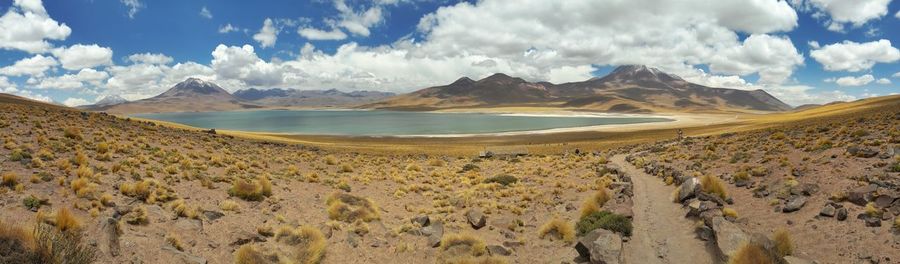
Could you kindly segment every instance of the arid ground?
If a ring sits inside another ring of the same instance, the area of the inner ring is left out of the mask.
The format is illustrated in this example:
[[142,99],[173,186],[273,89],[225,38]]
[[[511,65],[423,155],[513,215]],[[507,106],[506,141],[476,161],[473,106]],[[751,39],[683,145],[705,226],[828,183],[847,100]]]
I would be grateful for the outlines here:
[[[821,107],[792,113],[748,116],[721,124],[622,132],[594,131],[508,136],[484,136],[465,138],[362,138],[269,135],[227,131],[209,131],[56,107],[12,98],[0,98],[0,177],[0,263],[95,260],[99,263],[680,263],[896,263],[900,258],[900,97],[892,96]],[[526,149],[524,155],[477,155],[485,149]],[[676,138],[678,128],[684,131],[685,138]]]

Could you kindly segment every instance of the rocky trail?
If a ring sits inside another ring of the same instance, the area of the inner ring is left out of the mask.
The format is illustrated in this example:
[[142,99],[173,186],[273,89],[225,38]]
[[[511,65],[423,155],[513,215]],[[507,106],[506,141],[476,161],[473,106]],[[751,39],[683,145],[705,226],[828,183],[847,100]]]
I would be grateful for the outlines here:
[[624,247],[624,263],[695,263],[699,264],[719,262],[715,256],[714,251],[702,241],[696,238],[693,231],[694,225],[689,219],[684,218],[685,211],[676,204],[671,202],[670,196],[675,187],[665,186],[661,180],[648,174],[625,161],[625,155],[621,154],[611,157],[610,162],[619,167],[622,171],[631,176],[634,194],[633,201],[633,234],[630,241]]

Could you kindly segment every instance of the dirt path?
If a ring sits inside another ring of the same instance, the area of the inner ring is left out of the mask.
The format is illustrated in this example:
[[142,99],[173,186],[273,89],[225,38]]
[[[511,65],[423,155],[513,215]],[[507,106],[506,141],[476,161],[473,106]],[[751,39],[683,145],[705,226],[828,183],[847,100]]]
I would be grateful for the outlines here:
[[617,155],[611,158],[612,163],[619,166],[631,179],[634,185],[633,210],[634,215],[633,219],[633,236],[624,249],[624,263],[639,263],[643,264],[660,263],[719,263],[707,247],[705,242],[696,238],[693,229],[694,223],[684,217],[685,211],[671,201],[670,196],[674,188],[670,186],[665,186],[660,179],[647,174],[625,161],[625,155]]

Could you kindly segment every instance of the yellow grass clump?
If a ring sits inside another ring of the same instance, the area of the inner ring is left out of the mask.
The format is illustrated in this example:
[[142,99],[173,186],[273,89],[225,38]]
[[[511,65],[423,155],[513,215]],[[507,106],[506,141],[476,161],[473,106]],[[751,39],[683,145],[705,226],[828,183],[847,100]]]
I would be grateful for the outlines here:
[[700,183],[701,183],[702,191],[707,193],[716,195],[723,199],[727,199],[727,188],[722,180],[717,177],[709,175],[701,176]]
[[736,218],[739,216],[737,211],[735,209],[731,208],[724,208],[723,207],[722,212],[724,216],[729,216],[735,218]]
[[235,196],[248,201],[261,201],[263,198],[272,194],[272,185],[270,180],[265,175],[260,175],[255,181],[245,180],[241,180],[239,179],[234,181],[232,187],[228,190],[229,195]]
[[591,214],[595,212],[599,212],[606,202],[610,200],[611,198],[608,192],[605,188],[601,188],[596,192],[588,199],[584,201],[580,210],[580,217],[584,217]]
[[225,211],[239,211],[239,204],[236,202],[232,200],[224,200],[220,203],[219,208]]
[[772,239],[775,245],[775,249],[779,256],[783,256],[792,255],[794,250],[793,242],[791,237],[789,231],[783,228],[778,228],[773,234]]
[[2,173],[2,176],[0,176],[0,185],[10,187],[14,187],[18,182],[18,178],[16,174],[12,172],[9,171],[7,172]]
[[539,235],[542,239],[549,236],[549,237],[562,240],[566,242],[573,242],[575,237],[575,230],[573,224],[559,218],[555,218],[550,221],[544,224],[539,230]]
[[729,260],[727,264],[773,264],[775,263],[769,255],[765,251],[761,246],[754,244],[748,243],[744,243],[735,253]]
[[68,208],[62,206],[56,213],[55,220],[55,224],[58,230],[63,231],[77,231],[80,227],[80,222],[71,212]]
[[379,219],[378,207],[369,199],[359,197],[348,194],[338,192],[334,192],[326,199],[327,212],[329,216],[329,219],[351,223],[360,220],[367,222],[374,220]]

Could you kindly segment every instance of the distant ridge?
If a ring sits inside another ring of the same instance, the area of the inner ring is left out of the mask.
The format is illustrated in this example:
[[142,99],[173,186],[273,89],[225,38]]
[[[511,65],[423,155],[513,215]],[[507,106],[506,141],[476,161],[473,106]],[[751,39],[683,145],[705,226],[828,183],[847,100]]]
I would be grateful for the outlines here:
[[773,112],[791,110],[790,106],[762,90],[751,91],[723,88],[713,88],[691,83],[675,75],[642,65],[624,65],[616,68],[609,74],[601,78],[592,78],[587,81],[558,84],[546,82],[529,82],[522,79],[498,73],[477,81],[463,77],[448,85],[426,88],[412,93],[389,98],[383,101],[362,106],[366,108],[412,110],[429,110],[453,108],[515,106],[560,107],[612,112]]
[[187,78],[186,80],[179,83],[163,93],[154,97],[135,101],[122,103],[108,106],[102,106],[92,109],[92,110],[123,114],[140,113],[171,112],[225,111],[242,109],[259,108],[260,106],[243,102],[216,84],[196,78]]

